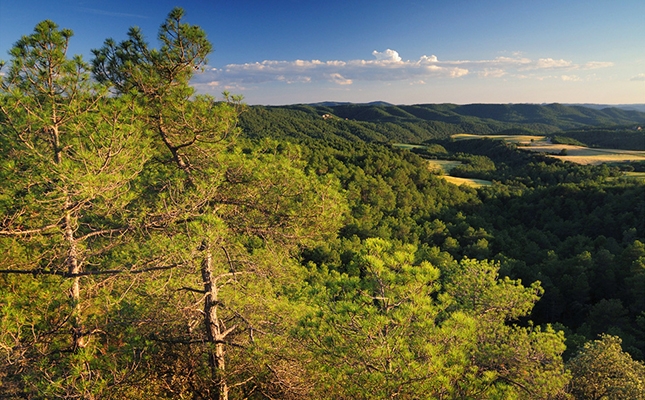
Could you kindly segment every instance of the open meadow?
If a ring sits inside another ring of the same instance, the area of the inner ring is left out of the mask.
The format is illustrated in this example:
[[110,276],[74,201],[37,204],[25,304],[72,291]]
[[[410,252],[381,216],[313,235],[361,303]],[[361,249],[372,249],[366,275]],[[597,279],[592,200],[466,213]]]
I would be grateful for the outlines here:
[[606,163],[623,162],[630,162],[645,161],[645,151],[626,150],[601,148],[593,148],[581,146],[562,144],[553,144],[545,136],[538,136],[520,135],[516,136],[510,135],[477,135],[465,134],[457,134],[452,136],[452,140],[466,140],[486,138],[503,140],[510,143],[515,143],[522,149],[545,154],[563,161],[570,161],[578,164],[591,165]]
[[461,161],[453,160],[428,160],[428,166],[430,170],[437,174],[442,178],[449,182],[459,186],[464,185],[476,188],[484,186],[488,186],[492,184],[491,181],[479,179],[458,177],[450,176],[449,174],[452,169],[463,163]]
[[640,151],[613,149],[593,148],[572,145],[556,144],[534,144],[524,147],[526,150],[543,153],[562,160],[586,165],[619,162],[626,162],[645,161],[645,151]]
[[547,143],[547,140],[545,136],[533,135],[478,135],[465,133],[461,133],[452,135],[451,138],[456,141],[463,140],[480,139],[484,138],[504,140],[510,143],[514,143],[520,145],[534,143],[541,143],[539,142]]
[[488,186],[492,185],[492,181],[471,178],[467,178],[455,177],[447,175],[442,175],[440,176],[448,182],[459,186],[464,185],[476,188],[484,186]]

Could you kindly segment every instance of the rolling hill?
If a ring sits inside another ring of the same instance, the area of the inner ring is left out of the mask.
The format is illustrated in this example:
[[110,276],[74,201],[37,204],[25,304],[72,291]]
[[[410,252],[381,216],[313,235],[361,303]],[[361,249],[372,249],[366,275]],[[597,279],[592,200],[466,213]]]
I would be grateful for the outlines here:
[[358,104],[326,102],[313,105],[264,106],[250,106],[241,119],[241,125],[245,133],[252,136],[283,136],[325,138],[340,137],[345,139],[366,141],[419,143],[434,139],[448,139],[452,134],[465,132],[475,134],[550,134],[571,130],[579,130],[590,127],[602,127],[610,131],[612,127],[619,126],[625,127],[645,125],[645,112],[615,108],[595,109],[583,106],[570,106],[559,104],[538,105],[534,104],[472,104],[466,105],[444,104],[394,105],[383,103]]

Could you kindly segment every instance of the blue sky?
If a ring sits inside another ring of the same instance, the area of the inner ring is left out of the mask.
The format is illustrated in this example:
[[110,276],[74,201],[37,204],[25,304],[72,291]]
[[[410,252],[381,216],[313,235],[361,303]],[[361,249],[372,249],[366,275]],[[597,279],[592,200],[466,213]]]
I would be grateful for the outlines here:
[[103,1],[95,0],[0,0],[0,59],[8,60],[7,50],[22,35],[29,34],[40,20],[51,19],[62,27],[73,29],[70,52],[91,60],[91,49],[100,47],[106,38],[124,39],[129,26],[140,26],[151,44],[156,45],[157,29],[174,6],[186,9],[186,21],[203,27],[214,46],[206,71],[193,80],[198,91],[218,95],[224,90],[243,95],[248,104],[288,104],[327,101],[367,102],[380,100],[398,104],[438,103],[595,103],[610,104],[645,103],[645,0],[539,0],[436,0],[333,0],[321,2],[301,0],[194,0],[128,0]]

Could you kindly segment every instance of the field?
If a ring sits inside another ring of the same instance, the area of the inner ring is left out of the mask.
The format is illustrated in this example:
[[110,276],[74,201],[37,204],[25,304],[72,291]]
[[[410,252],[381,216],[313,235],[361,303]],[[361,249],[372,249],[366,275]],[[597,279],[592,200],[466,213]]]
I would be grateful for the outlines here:
[[[562,160],[584,165],[620,162],[626,162],[645,161],[645,151],[638,151],[596,148],[562,144],[552,144],[545,136],[521,135],[478,135],[462,133],[453,135],[452,139],[458,141],[486,138],[503,140],[510,143],[514,143],[521,149],[541,153]],[[475,179],[454,177],[449,175],[450,171],[462,162],[454,160],[428,160],[428,165],[431,170],[453,184],[477,187],[492,185],[490,181]],[[645,173],[635,173],[625,173],[625,177],[638,180],[645,180]],[[422,145],[404,144],[396,144],[400,148],[422,148]]]
[[544,136],[534,136],[520,135],[516,136],[506,135],[486,135],[456,134],[451,137],[455,140],[465,140],[483,138],[488,138],[504,140],[508,142],[515,143],[523,149],[530,151],[542,153],[564,161],[568,161],[580,164],[597,164],[619,162],[624,162],[645,161],[645,151],[637,151],[613,149],[593,148],[579,146],[550,143]]
[[[526,149],[532,151],[544,153],[564,161],[568,161],[580,164],[597,164],[617,162],[624,162],[645,161],[645,151],[636,151],[612,149],[591,148],[571,145],[547,144],[528,145]],[[562,154],[563,150],[566,151],[566,155]]]
[[463,178],[446,175],[455,167],[463,163],[459,161],[453,160],[428,160],[429,168],[434,172],[439,174],[439,176],[447,181],[456,185],[466,185],[472,187],[490,186],[492,182],[485,180],[469,178]]
[[461,140],[480,139],[484,138],[504,140],[511,143],[515,143],[519,145],[525,145],[533,143],[547,143],[545,136],[521,135],[478,135],[462,133],[460,134],[456,134],[451,136],[452,139],[457,141]]
[[423,148],[427,147],[428,146],[412,144],[404,143],[395,143],[393,146],[398,148],[405,149]]
[[449,182],[459,186],[464,185],[476,188],[484,186],[488,186],[493,185],[491,181],[484,180],[471,178],[465,178],[455,177],[447,175],[441,175],[439,176]]
[[454,160],[429,160],[429,168],[434,171],[445,173],[449,173],[455,167],[462,164],[462,162]]
[[[620,179],[626,179],[636,181],[645,182],[645,172],[624,172]],[[615,178],[613,179],[617,179],[619,178]]]

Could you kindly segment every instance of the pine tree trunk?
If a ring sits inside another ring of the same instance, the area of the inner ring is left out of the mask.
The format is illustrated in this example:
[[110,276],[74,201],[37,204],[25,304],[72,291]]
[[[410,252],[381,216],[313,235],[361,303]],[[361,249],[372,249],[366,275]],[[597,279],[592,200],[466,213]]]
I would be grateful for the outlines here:
[[70,209],[71,203],[68,199],[65,204],[66,208],[64,222],[65,225],[64,230],[65,239],[68,245],[68,252],[66,261],[68,274],[72,277],[72,285],[70,289],[69,296],[71,308],[70,312],[71,314],[70,321],[71,325],[72,343],[72,348],[74,352],[83,347],[83,339],[82,326],[80,320],[80,277],[76,275],[80,274],[80,266],[78,260],[78,252],[76,242],[74,236],[74,228]]
[[218,389],[218,400],[228,400],[229,389],[225,375],[224,340],[228,332],[223,332],[223,327],[218,317],[218,289],[212,273],[212,253],[207,245],[205,249],[206,253],[202,262],[202,276],[205,294],[204,315],[207,339],[210,345],[209,350],[209,363],[213,380],[217,381]]

